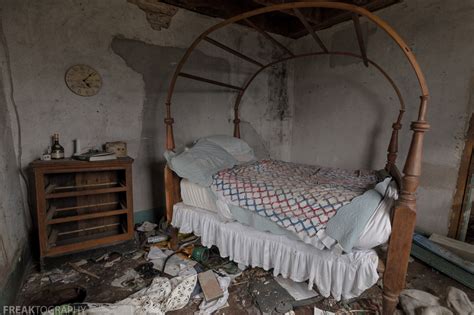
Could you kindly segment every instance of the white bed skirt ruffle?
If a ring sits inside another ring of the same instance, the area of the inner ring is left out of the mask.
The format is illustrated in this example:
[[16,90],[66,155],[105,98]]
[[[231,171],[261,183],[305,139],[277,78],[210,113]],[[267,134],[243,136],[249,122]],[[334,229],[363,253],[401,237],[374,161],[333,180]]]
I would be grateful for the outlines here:
[[353,251],[352,253],[340,255],[327,250],[319,250],[300,241],[292,240],[284,236],[261,232],[237,222],[222,223],[216,214],[206,210],[179,203],[174,206],[172,225],[178,228],[181,233],[193,233],[201,237],[201,241],[204,246],[210,247],[214,245],[218,247],[221,255],[245,266],[260,267],[266,270],[273,269],[274,276],[281,275],[294,281],[301,282],[308,280],[309,288],[316,286],[320,294],[326,297],[331,296],[337,300],[355,298],[378,281],[377,267],[378,263],[378,257],[374,250]]

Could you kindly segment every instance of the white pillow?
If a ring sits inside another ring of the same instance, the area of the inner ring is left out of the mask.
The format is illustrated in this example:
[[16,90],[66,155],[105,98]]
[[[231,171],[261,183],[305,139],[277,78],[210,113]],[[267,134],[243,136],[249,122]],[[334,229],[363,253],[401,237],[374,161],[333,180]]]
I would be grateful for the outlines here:
[[257,160],[253,150],[244,140],[234,137],[226,135],[214,135],[203,138],[209,141],[218,145],[224,149],[230,154],[238,161],[242,163],[243,162],[247,162]]
[[222,147],[212,142],[201,139],[194,146],[180,153],[175,153],[167,150],[164,154],[170,168],[180,177],[185,178],[194,183],[204,186],[209,186],[212,182],[212,176],[217,172],[224,169],[232,167],[239,163],[236,159]]

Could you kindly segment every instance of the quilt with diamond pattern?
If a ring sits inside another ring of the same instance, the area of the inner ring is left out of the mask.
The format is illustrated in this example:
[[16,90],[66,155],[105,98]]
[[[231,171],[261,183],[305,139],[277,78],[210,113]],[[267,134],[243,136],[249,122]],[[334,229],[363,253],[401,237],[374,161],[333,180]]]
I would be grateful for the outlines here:
[[261,160],[259,161],[237,165],[232,168],[220,171],[214,175],[211,187],[218,197],[233,205],[252,211],[275,222],[282,227],[298,234],[305,233],[310,237],[315,236],[318,231],[324,228],[328,222],[336,213],[339,208],[351,202],[352,199],[362,194],[369,189],[373,188],[378,181],[377,171],[357,171],[307,165],[274,160]]

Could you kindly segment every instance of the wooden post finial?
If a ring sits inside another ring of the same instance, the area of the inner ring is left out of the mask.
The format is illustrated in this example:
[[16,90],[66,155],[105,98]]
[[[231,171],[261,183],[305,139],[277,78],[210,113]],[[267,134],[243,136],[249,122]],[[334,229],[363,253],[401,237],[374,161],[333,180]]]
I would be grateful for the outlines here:
[[233,119],[234,126],[234,132],[233,136],[237,138],[240,138],[240,120],[239,115],[238,102],[234,108],[234,121]]
[[385,167],[385,168],[388,172],[396,162],[398,150],[398,137],[399,131],[402,127],[401,120],[402,122],[403,115],[405,110],[401,109],[398,116],[397,120],[392,126],[392,133],[390,141],[387,152],[388,152],[387,157],[387,163]]

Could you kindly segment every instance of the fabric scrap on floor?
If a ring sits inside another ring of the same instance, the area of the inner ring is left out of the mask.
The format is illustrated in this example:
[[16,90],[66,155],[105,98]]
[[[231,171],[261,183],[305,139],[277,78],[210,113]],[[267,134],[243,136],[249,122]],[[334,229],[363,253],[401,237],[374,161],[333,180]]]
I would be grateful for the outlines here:
[[465,292],[461,290],[454,287],[448,287],[447,300],[447,306],[452,309],[455,313],[460,315],[465,314],[474,315],[474,305],[469,299]]
[[431,306],[440,306],[439,298],[429,293],[420,290],[414,289],[407,289],[402,291],[400,295],[400,303],[404,312],[408,315],[416,315],[417,309],[423,308]]
[[462,315],[474,315],[474,307],[465,292],[454,287],[447,287],[446,307],[442,306],[439,298],[434,296],[429,293],[420,290],[412,289],[403,290],[400,296],[400,303],[405,314],[410,315],[416,315],[420,314],[425,315],[449,315],[453,314]]
[[89,309],[85,310],[82,314],[87,315],[119,315],[142,314],[156,314],[161,315],[167,312],[180,309],[187,305],[197,282],[197,275],[186,277],[177,277],[170,279],[158,277],[153,280],[150,286],[135,293],[123,300],[113,304],[89,304]]

